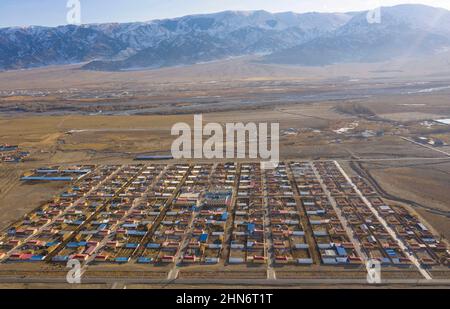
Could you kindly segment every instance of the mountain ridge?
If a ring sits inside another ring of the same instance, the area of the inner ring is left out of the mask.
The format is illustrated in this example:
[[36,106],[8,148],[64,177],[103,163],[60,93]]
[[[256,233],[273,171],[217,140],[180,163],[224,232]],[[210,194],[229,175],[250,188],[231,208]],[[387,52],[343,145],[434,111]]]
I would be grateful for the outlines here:
[[450,47],[450,11],[422,5],[399,5],[382,9],[382,24],[369,24],[366,19],[367,12],[333,13],[295,13],[291,12],[271,13],[262,10],[252,11],[226,11],[209,14],[198,14],[169,19],[162,19],[145,22],[93,24],[77,26],[72,25],[53,27],[13,27],[0,29],[0,69],[7,70],[39,67],[51,65],[80,63],[87,62],[82,69],[112,71],[154,68],[191,64],[253,54],[266,55],[262,61],[270,63],[305,65],[324,65],[340,62],[382,61],[390,58],[404,56],[405,45],[414,39],[414,35],[421,34],[424,40],[415,49],[409,51],[411,55],[428,54]]
[[329,35],[317,38],[290,48],[272,54],[266,57],[264,61],[270,63],[304,65],[308,66],[327,65],[335,63],[356,62],[375,62],[388,60],[401,57],[415,57],[429,55],[442,50],[448,50],[450,46],[450,11],[423,5],[399,5],[392,7],[384,7],[380,8],[381,23],[370,23],[367,19],[367,11],[357,14],[343,26]]

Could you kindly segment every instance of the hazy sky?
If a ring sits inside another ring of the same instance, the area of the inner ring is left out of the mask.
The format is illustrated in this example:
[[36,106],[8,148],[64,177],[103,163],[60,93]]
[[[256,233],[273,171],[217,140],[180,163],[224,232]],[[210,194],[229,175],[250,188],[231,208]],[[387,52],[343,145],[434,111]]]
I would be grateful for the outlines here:
[[[228,10],[253,10],[262,9],[273,12],[288,11],[300,12],[321,11],[343,12],[370,9],[381,6],[387,6],[405,3],[420,3],[450,9],[450,0],[417,0],[413,1],[403,0],[79,0],[81,4],[81,23],[121,22],[134,21],[146,21],[154,19],[175,17],[199,13],[207,13]],[[52,26],[66,24],[67,7],[66,9],[67,0],[0,0],[0,27],[11,26],[42,25]]]

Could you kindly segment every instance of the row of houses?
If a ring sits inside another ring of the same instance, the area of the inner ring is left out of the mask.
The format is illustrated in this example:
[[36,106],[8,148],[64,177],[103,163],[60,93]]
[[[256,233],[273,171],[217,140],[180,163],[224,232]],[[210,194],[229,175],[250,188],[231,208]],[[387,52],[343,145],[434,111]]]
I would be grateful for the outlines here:
[[0,245],[0,257],[9,261],[39,261],[43,260],[50,254],[54,253],[64,241],[70,238],[71,234],[89,218],[96,210],[101,205],[96,201],[89,201],[88,196],[92,194],[93,190],[112,175],[117,172],[120,168],[119,166],[104,166],[93,170],[82,179],[73,183],[70,188],[26,215],[7,229],[6,233],[1,236]]
[[291,162],[290,165],[298,192],[305,212],[309,227],[311,228],[315,245],[320,257],[322,264],[329,265],[353,265],[351,264],[359,265],[362,260],[355,250],[354,246],[335,211],[330,200],[326,195],[319,180],[310,163]]
[[27,182],[57,181],[70,182],[77,181],[81,179],[91,172],[95,167],[92,165],[83,165],[79,166],[72,166],[68,167],[62,166],[55,166],[39,168],[29,172],[25,173],[21,178],[22,181]]
[[133,198],[125,195],[127,189],[143,169],[143,165],[134,165],[121,168],[104,182],[99,186],[95,187],[86,198],[86,203],[77,209],[80,213],[84,212],[83,220],[78,220],[73,228],[65,231],[68,236],[66,240],[55,253],[52,257],[52,262],[65,262],[71,259],[76,259],[82,261],[86,261],[93,256],[111,234],[116,232],[121,221],[129,211],[133,202]]
[[190,165],[175,165],[166,167],[164,173],[149,194],[150,198],[165,199],[163,208],[160,214],[160,222],[155,228],[153,232],[148,238],[144,238],[142,254],[138,258],[137,263],[156,265],[170,263],[174,263],[181,250],[183,240],[191,220],[196,201],[191,200],[193,197],[188,195],[180,196],[180,188],[189,175]]
[[234,210],[234,218],[231,237],[228,261],[231,264],[239,264],[243,263],[252,264],[263,264],[267,261],[266,238],[264,216],[265,214],[262,177],[261,169],[259,164],[241,164],[236,186],[236,200]]
[[367,259],[377,259],[385,266],[390,266],[409,267],[412,263],[382,224],[357,193],[353,187],[339,170],[334,162],[315,162],[314,164],[325,184],[327,189],[331,194],[336,203],[337,207],[339,208],[348,224],[355,238],[361,245],[361,247]]
[[103,209],[94,216],[92,220],[81,229],[76,240],[90,241],[94,243],[95,247],[81,254],[87,254],[81,257],[86,260],[90,259],[94,263],[101,263],[105,262],[118,263],[129,262],[133,254],[138,248],[141,240],[154,223],[159,213],[159,206],[157,201],[152,202],[145,198],[146,192],[151,189],[153,184],[162,173],[164,166],[160,165],[142,167],[138,165],[124,171],[127,175],[121,178],[121,182],[114,182],[121,188],[115,190],[114,196],[108,201]]
[[448,249],[419,218],[402,207],[385,203],[366,180],[356,176],[348,181],[333,162],[283,162],[275,169],[262,171],[258,163],[178,164],[142,164],[123,166],[110,165],[98,166],[50,167],[34,170],[34,174],[46,177],[63,173],[74,175],[68,189],[15,223],[0,236],[0,260],[5,261],[40,261],[65,262],[73,258],[88,263],[123,263],[134,262],[150,265],[177,263],[181,265],[226,263],[233,264],[245,264],[308,265],[319,263],[326,265],[360,265],[364,257],[378,259],[385,265],[408,267],[412,263],[352,185],[357,188],[424,266],[449,265]]
[[272,241],[272,248],[274,263],[278,265],[290,264],[307,265],[313,264],[313,260],[309,245],[306,239],[306,230],[301,220],[300,211],[300,206],[294,196],[295,188],[288,176],[288,171],[289,167],[282,162],[275,170],[265,170],[265,182],[267,189],[268,213],[270,220],[270,226]]
[[25,158],[29,156],[29,152],[23,151],[18,148],[20,147],[16,145],[0,144],[0,163],[17,163],[22,162]]
[[180,184],[172,202],[168,207],[165,217],[147,245],[146,251],[137,261],[144,263],[178,263],[186,265],[195,264],[216,264],[220,262],[225,240],[225,230],[228,219],[237,166],[233,163],[229,164],[208,164],[194,165],[187,173]]
[[[201,263],[206,264],[216,264],[220,262],[225,234],[225,229],[228,217],[228,209],[232,192],[223,181],[226,177],[226,169],[223,164],[213,165],[206,164],[195,166],[188,177],[182,190],[188,194],[199,194],[193,217],[192,222],[186,236],[187,247],[181,254],[181,261],[185,264]],[[227,166],[228,170],[233,166]]]
[[447,250],[447,246],[442,240],[438,239],[420,218],[416,215],[411,213],[406,209],[398,205],[388,205],[371,187],[366,180],[358,176],[352,178],[352,182],[355,183],[360,191],[364,192],[369,201],[392,229],[400,240],[401,239],[411,253],[418,259],[422,266],[429,267],[439,265],[450,265],[450,256]]

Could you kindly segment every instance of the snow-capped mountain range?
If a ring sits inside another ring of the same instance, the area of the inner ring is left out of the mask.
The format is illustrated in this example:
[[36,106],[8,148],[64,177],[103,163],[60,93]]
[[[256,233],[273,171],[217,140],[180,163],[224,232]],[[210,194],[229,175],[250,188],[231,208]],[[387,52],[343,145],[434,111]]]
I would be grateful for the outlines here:
[[381,23],[368,23],[367,12],[345,13],[271,13],[264,11],[253,11],[249,12],[229,11],[212,14],[194,15],[172,19],[156,20],[148,22],[96,24],[76,26],[72,25],[56,27],[17,27],[0,29],[0,69],[5,70],[38,67],[51,65],[89,62],[82,68],[94,70],[126,70],[190,64],[252,54],[266,55],[262,61],[287,64],[320,65],[339,62],[351,62],[378,61],[405,55],[411,56],[438,52],[450,47],[450,11],[421,5],[402,5],[381,9]]

